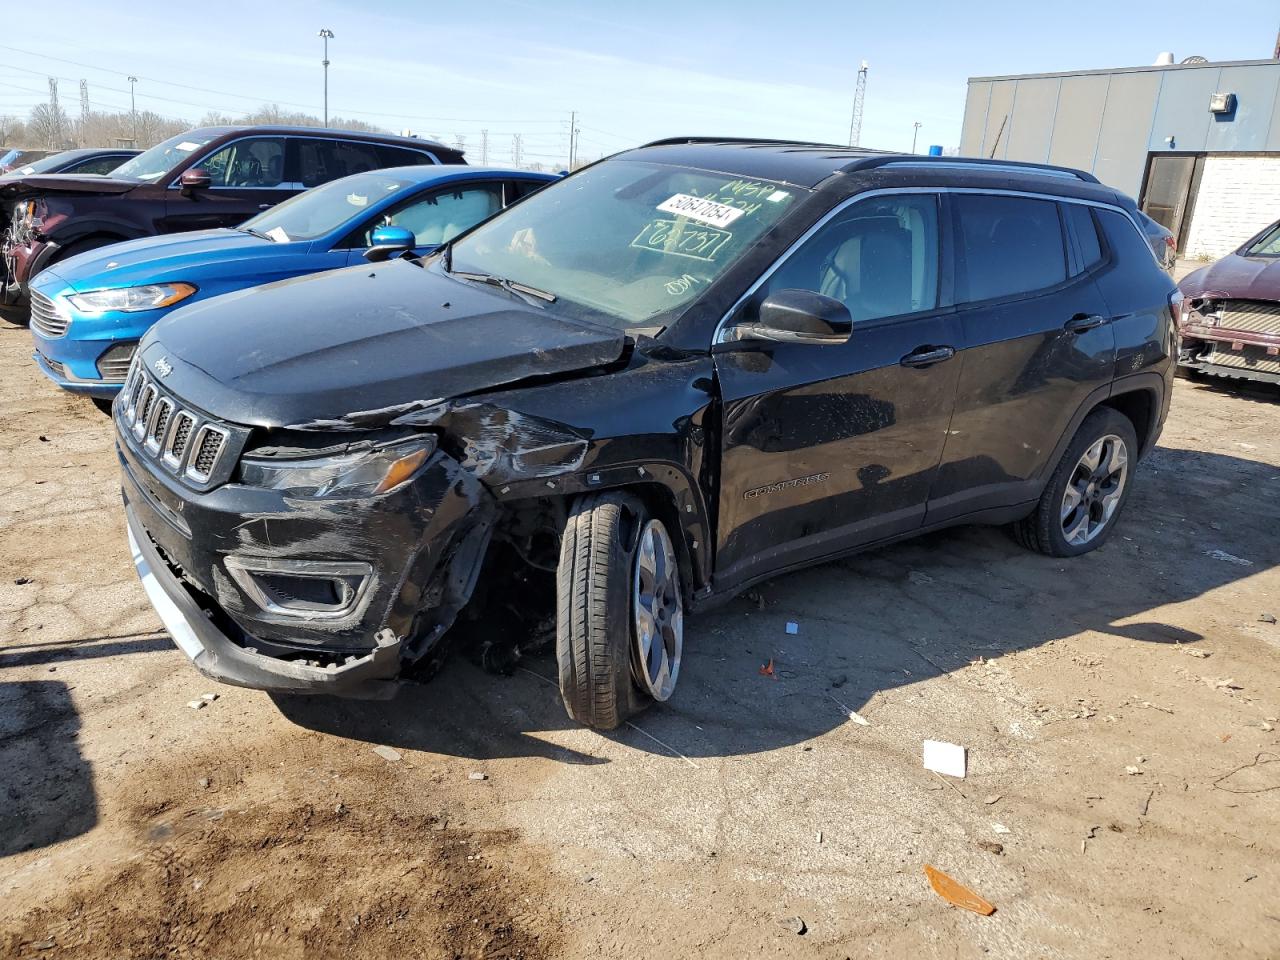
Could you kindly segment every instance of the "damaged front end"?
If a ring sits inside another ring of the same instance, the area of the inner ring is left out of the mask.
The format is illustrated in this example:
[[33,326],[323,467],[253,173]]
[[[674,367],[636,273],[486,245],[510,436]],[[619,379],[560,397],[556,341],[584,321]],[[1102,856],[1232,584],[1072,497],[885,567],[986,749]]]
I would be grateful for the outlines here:
[[114,410],[133,558],[150,598],[177,643],[204,674],[226,683],[280,692],[325,693],[368,698],[390,697],[405,668],[427,669],[443,656],[442,638],[471,595],[486,553],[496,512],[493,500],[475,474],[438,446],[438,434],[397,425],[346,436],[272,430],[265,443],[251,430],[211,418],[171,395],[137,363]]

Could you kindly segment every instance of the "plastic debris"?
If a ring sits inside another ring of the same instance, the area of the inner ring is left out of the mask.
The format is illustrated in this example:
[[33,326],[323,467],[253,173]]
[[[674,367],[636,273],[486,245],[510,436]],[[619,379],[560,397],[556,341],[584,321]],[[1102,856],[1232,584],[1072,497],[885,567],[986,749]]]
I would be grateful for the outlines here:
[[871,726],[870,722],[855,711],[849,710],[849,717],[850,721],[863,726]]
[[1205,555],[1211,558],[1241,566],[1253,566],[1253,561],[1236,556],[1219,549],[1206,551]]
[[34,581],[30,578],[25,576],[14,579],[13,584],[21,586],[30,584]]
[[759,674],[762,676],[775,677],[774,661],[771,657],[767,663],[759,668]]
[[995,833],[999,835],[1007,835],[1012,833],[1011,829],[1002,824],[993,822],[992,824],[992,828]]
[[1127,774],[1133,776],[1138,775],[1142,775],[1143,772],[1138,766],[1130,765],[1125,768]]
[[1275,615],[1268,613],[1261,613],[1257,619],[1261,622],[1271,624],[1277,624],[1277,618]]
[[977,913],[983,916],[989,916],[995,912],[996,907],[976,893],[930,865],[924,865],[924,871],[934,891],[952,905]]
[[962,746],[940,741],[926,740],[923,743],[923,764],[926,769],[958,778],[964,778],[966,774],[966,749]]
[[487,780],[488,778],[486,773],[478,771],[474,771],[469,774],[469,780],[480,781]]
[[795,622],[789,621],[786,625],[786,633],[789,635],[798,635],[799,631],[799,625]]
[[1201,659],[1205,659],[1211,656],[1211,652],[1195,648],[1187,649],[1187,652],[1190,656]]
[[207,702],[202,699],[189,701],[187,704],[188,707],[195,710],[199,710],[207,706]]
[[393,748],[384,745],[380,745],[373,748],[373,752],[380,757],[389,762],[399,762],[401,759],[401,754]]
[[201,695],[202,700],[208,703],[214,702],[219,698],[219,694],[212,692],[207,692]]

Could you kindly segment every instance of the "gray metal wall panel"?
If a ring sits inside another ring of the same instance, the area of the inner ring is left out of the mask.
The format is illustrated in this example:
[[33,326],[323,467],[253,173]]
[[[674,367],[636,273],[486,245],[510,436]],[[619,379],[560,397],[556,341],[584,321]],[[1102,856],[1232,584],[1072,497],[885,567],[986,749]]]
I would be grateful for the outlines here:
[[1005,134],[1005,154],[1008,158],[1047,163],[1058,97],[1059,82],[1057,78],[1022,80],[1018,81],[1013,114]]
[[1110,76],[1094,74],[1061,78],[1062,82],[1049,156],[1049,163],[1092,171]]
[[1160,85],[1160,73],[1118,73],[1111,77],[1092,172],[1103,182],[1136,197],[1141,185],[1156,98]]
[[1266,139],[1265,149],[1269,151],[1280,151],[1280,89],[1278,89],[1270,119],[1269,130]]
[[[1240,67],[1225,67],[1220,71],[1216,92],[1235,93],[1237,97],[1237,107],[1233,117],[1225,120],[1211,114],[1207,136],[1207,149],[1211,151],[1260,151],[1268,149],[1268,130],[1273,127],[1272,117],[1276,107],[1278,89],[1280,85],[1280,70],[1263,66],[1244,66]],[[1203,108],[1208,111],[1207,100]]]
[[1210,96],[1217,89],[1220,70],[1199,69],[1182,71],[1165,71],[1156,108],[1155,117],[1150,133],[1149,148],[1153,152],[1171,149],[1165,138],[1171,136],[1175,138],[1173,148],[1182,151],[1205,151],[1210,119],[1208,108]]
[[978,156],[992,157],[1005,158],[1008,141],[1009,125],[1011,121],[1017,81],[992,84],[990,100],[985,123],[981,149]]
[[968,85],[960,147],[960,155],[974,157],[981,155],[982,142],[985,129],[985,122],[992,84],[988,82],[972,82]]

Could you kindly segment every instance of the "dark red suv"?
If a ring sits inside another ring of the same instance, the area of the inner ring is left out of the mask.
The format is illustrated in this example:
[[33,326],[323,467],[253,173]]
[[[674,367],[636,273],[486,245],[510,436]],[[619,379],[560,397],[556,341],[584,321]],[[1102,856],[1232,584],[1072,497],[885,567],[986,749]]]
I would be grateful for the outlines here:
[[411,138],[316,128],[271,126],[198,128],[160,143],[116,169],[110,176],[35,175],[0,184],[0,206],[10,222],[3,244],[3,268],[0,272],[0,305],[8,319],[25,323],[28,281],[50,264],[103,245],[157,234],[232,226],[307,188],[355,173],[394,166],[465,163],[461,151],[435,142]]

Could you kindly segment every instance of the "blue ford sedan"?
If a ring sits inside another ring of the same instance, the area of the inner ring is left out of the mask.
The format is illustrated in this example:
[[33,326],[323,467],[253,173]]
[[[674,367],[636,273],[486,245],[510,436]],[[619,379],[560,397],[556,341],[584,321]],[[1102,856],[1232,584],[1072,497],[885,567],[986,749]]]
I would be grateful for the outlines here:
[[552,174],[465,166],[413,166],[355,174],[309,190],[267,210],[234,229],[219,229],[150,237],[107,246],[68,259],[41,272],[31,285],[31,326],[38,369],[62,388],[106,401],[118,394],[140,337],[170,310],[210,297],[274,281],[345,266],[402,249],[427,252],[558,177]]

